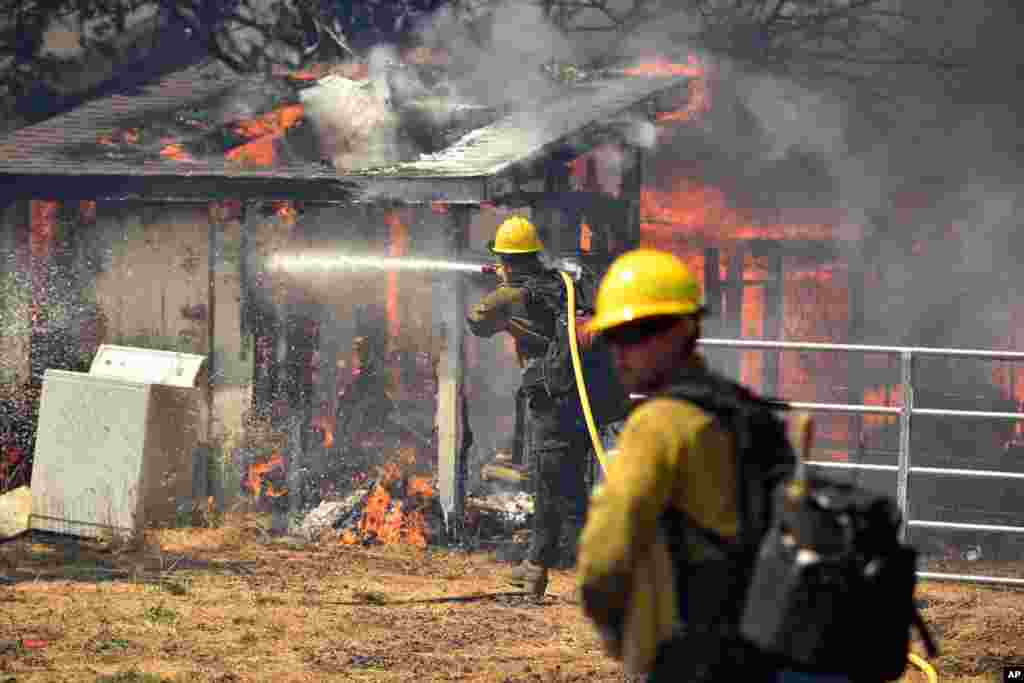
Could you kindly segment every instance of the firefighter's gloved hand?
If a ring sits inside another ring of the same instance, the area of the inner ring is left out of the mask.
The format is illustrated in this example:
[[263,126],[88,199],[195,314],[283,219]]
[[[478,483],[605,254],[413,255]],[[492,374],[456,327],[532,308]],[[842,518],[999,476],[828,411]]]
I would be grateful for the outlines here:
[[588,327],[591,317],[589,316],[577,316],[576,323],[576,333],[578,346],[581,351],[585,351],[591,347],[595,336],[589,331]]

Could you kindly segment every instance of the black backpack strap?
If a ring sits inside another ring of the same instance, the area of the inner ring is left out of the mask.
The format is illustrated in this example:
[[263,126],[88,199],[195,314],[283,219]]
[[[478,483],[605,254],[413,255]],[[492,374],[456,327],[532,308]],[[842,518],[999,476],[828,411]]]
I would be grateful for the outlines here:
[[762,398],[745,387],[711,371],[703,370],[692,372],[661,394],[690,402],[714,416],[735,439],[734,450],[736,461],[739,531],[740,544],[751,549],[760,542],[770,515],[772,502],[766,491],[770,482],[780,480],[788,474],[795,459],[791,451],[778,462],[750,462],[750,455],[758,448],[754,442],[754,428],[771,429],[776,442],[765,447],[790,448],[783,425],[775,418],[774,411],[785,409],[786,405]]

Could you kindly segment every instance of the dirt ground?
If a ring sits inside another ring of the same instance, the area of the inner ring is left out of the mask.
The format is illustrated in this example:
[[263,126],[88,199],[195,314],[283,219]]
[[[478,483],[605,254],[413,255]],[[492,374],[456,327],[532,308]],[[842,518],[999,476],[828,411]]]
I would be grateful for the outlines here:
[[[572,595],[572,572],[557,572],[542,604],[509,592],[497,574],[508,566],[488,554],[392,546],[347,546],[333,541],[310,544],[268,539],[256,517],[248,516],[214,529],[183,529],[155,532],[136,548],[26,536],[0,546],[0,680],[4,683],[81,681],[115,683],[296,681],[471,681],[505,683],[626,680],[616,663],[604,656],[598,640],[576,606],[562,597]],[[1023,593],[1012,590],[933,582],[920,588],[926,614],[945,650],[934,662],[942,682],[1001,681],[1001,666],[1024,661]],[[911,672],[906,682],[926,680]]]

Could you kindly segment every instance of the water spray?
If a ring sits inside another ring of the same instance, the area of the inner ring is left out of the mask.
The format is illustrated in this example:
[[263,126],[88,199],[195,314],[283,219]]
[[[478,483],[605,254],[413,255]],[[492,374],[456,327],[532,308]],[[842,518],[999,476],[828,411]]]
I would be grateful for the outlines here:
[[270,257],[267,263],[269,270],[300,274],[363,270],[437,272],[460,272],[472,274],[497,274],[498,266],[492,263],[476,263],[439,259],[395,257],[362,256],[343,254],[310,254],[276,254]]

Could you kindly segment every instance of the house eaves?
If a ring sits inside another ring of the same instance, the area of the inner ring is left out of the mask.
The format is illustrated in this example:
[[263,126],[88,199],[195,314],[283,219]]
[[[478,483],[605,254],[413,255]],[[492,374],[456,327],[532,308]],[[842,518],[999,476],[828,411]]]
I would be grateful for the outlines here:
[[225,199],[299,200],[332,203],[360,203],[369,202],[478,204],[510,190],[509,179],[556,151],[567,148],[575,154],[585,153],[590,133],[640,108],[642,116],[650,115],[645,103],[687,84],[689,77],[640,77],[612,79],[577,85],[528,109],[513,112],[491,124],[472,131],[441,152],[391,166],[341,173],[323,164],[287,162],[268,167],[242,165],[221,157],[182,160],[154,155],[144,159],[110,150],[91,152],[99,136],[124,128],[127,122],[162,117],[243,89],[264,87],[260,77],[239,78],[206,63],[165,77],[159,82],[85,104],[71,112],[16,131],[0,139],[0,198],[95,199],[195,202]]

